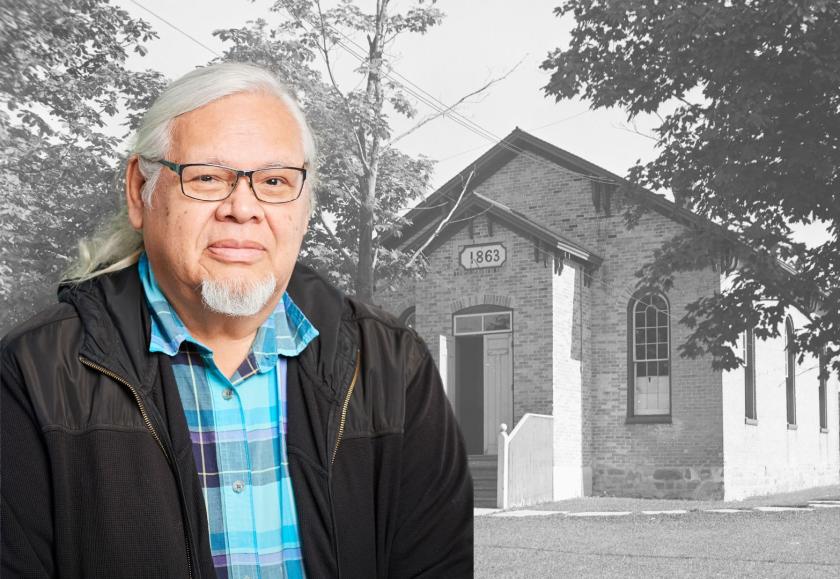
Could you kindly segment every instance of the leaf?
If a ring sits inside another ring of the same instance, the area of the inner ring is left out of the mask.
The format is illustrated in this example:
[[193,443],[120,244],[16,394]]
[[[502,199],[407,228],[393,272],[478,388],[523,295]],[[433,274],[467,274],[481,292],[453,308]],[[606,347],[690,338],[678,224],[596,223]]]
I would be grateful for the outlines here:
[[[649,111],[662,114],[657,130],[657,159],[631,168],[628,179],[655,192],[671,189],[681,205],[708,220],[709,225],[677,236],[659,248],[654,261],[639,270],[640,284],[669,287],[678,272],[709,268],[729,252],[739,255],[735,283],[710,299],[695,300],[683,321],[693,330],[680,352],[689,356],[710,354],[726,367],[734,360],[725,353],[734,332],[756,325],[756,335],[775,333],[787,308],[797,308],[809,317],[809,324],[796,335],[800,350],[816,355],[828,344],[840,344],[840,173],[837,168],[837,153],[840,148],[840,3],[827,1],[798,3],[787,0],[757,0],[749,2],[674,2],[565,0],[556,14],[574,14],[575,22],[568,45],[551,52],[541,66],[551,75],[544,89],[547,97],[589,99],[595,108],[622,107],[630,120]],[[812,248],[795,241],[793,226],[815,222],[826,225],[826,237]],[[630,207],[626,213],[629,227],[639,222],[639,212]],[[777,308],[759,308],[761,301],[773,301]],[[784,263],[797,265],[795,276]],[[819,295],[820,308],[811,307]]]

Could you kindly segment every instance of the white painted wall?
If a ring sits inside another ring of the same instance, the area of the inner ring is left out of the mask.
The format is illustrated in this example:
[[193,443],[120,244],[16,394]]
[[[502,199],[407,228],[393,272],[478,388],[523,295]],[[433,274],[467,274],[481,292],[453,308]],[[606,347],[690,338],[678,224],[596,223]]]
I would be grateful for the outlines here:
[[[736,500],[752,496],[792,491],[840,483],[840,445],[838,441],[838,382],[835,375],[829,379],[827,389],[828,433],[820,432],[818,408],[818,360],[807,356],[796,372],[796,430],[787,427],[784,334],[779,337],[765,341],[755,338],[757,424],[745,424],[744,368],[723,373],[724,465],[725,499]],[[795,327],[801,328],[806,318],[794,310],[791,314]]]
[[583,426],[582,383],[580,353],[580,340],[575,338],[575,332],[579,332],[579,324],[575,324],[574,307],[580,307],[580,295],[576,296],[579,292],[581,271],[568,261],[560,275],[553,275],[553,342],[552,349],[553,383],[554,449],[554,501],[583,496]]

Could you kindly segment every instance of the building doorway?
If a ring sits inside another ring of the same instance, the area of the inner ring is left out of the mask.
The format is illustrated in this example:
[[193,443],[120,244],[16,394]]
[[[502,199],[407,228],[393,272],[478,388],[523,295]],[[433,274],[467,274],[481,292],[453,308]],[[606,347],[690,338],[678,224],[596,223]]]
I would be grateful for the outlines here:
[[475,306],[456,313],[453,318],[453,331],[455,343],[455,384],[453,400],[456,413],[469,454],[497,454],[497,443],[500,424],[504,422],[512,429],[513,411],[512,335],[512,311],[498,306]]

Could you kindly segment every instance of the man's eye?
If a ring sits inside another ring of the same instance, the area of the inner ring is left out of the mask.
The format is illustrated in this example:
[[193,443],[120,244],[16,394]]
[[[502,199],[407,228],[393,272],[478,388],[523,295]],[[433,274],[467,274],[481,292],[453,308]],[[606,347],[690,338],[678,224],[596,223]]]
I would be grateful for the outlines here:
[[277,186],[281,186],[286,184],[286,181],[284,179],[277,177],[272,177],[274,178],[269,178],[265,180],[265,184],[272,187]]
[[219,179],[218,178],[217,176],[205,174],[206,175],[199,175],[197,178],[198,181],[203,182],[212,182]]

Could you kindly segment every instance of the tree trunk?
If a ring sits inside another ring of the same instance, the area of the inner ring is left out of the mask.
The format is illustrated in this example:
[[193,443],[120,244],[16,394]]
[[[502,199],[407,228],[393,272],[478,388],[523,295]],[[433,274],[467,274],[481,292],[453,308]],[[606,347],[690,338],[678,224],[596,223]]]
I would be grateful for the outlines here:
[[376,17],[373,36],[368,36],[369,54],[366,93],[371,125],[370,129],[366,130],[367,167],[363,176],[360,180],[361,197],[360,201],[358,231],[359,235],[358,246],[358,263],[355,282],[356,296],[363,301],[372,301],[375,284],[375,275],[373,259],[373,244],[376,198],[376,187],[382,138],[374,125],[377,119],[381,117],[383,106],[383,95],[381,83],[383,57],[382,46],[387,16],[388,0],[378,0],[377,5]]
[[356,296],[363,301],[372,302],[374,286],[373,245],[374,221],[374,210],[376,179],[376,174],[372,173],[364,179],[363,196],[359,211],[358,230],[359,234],[358,247],[358,261],[355,284]]

